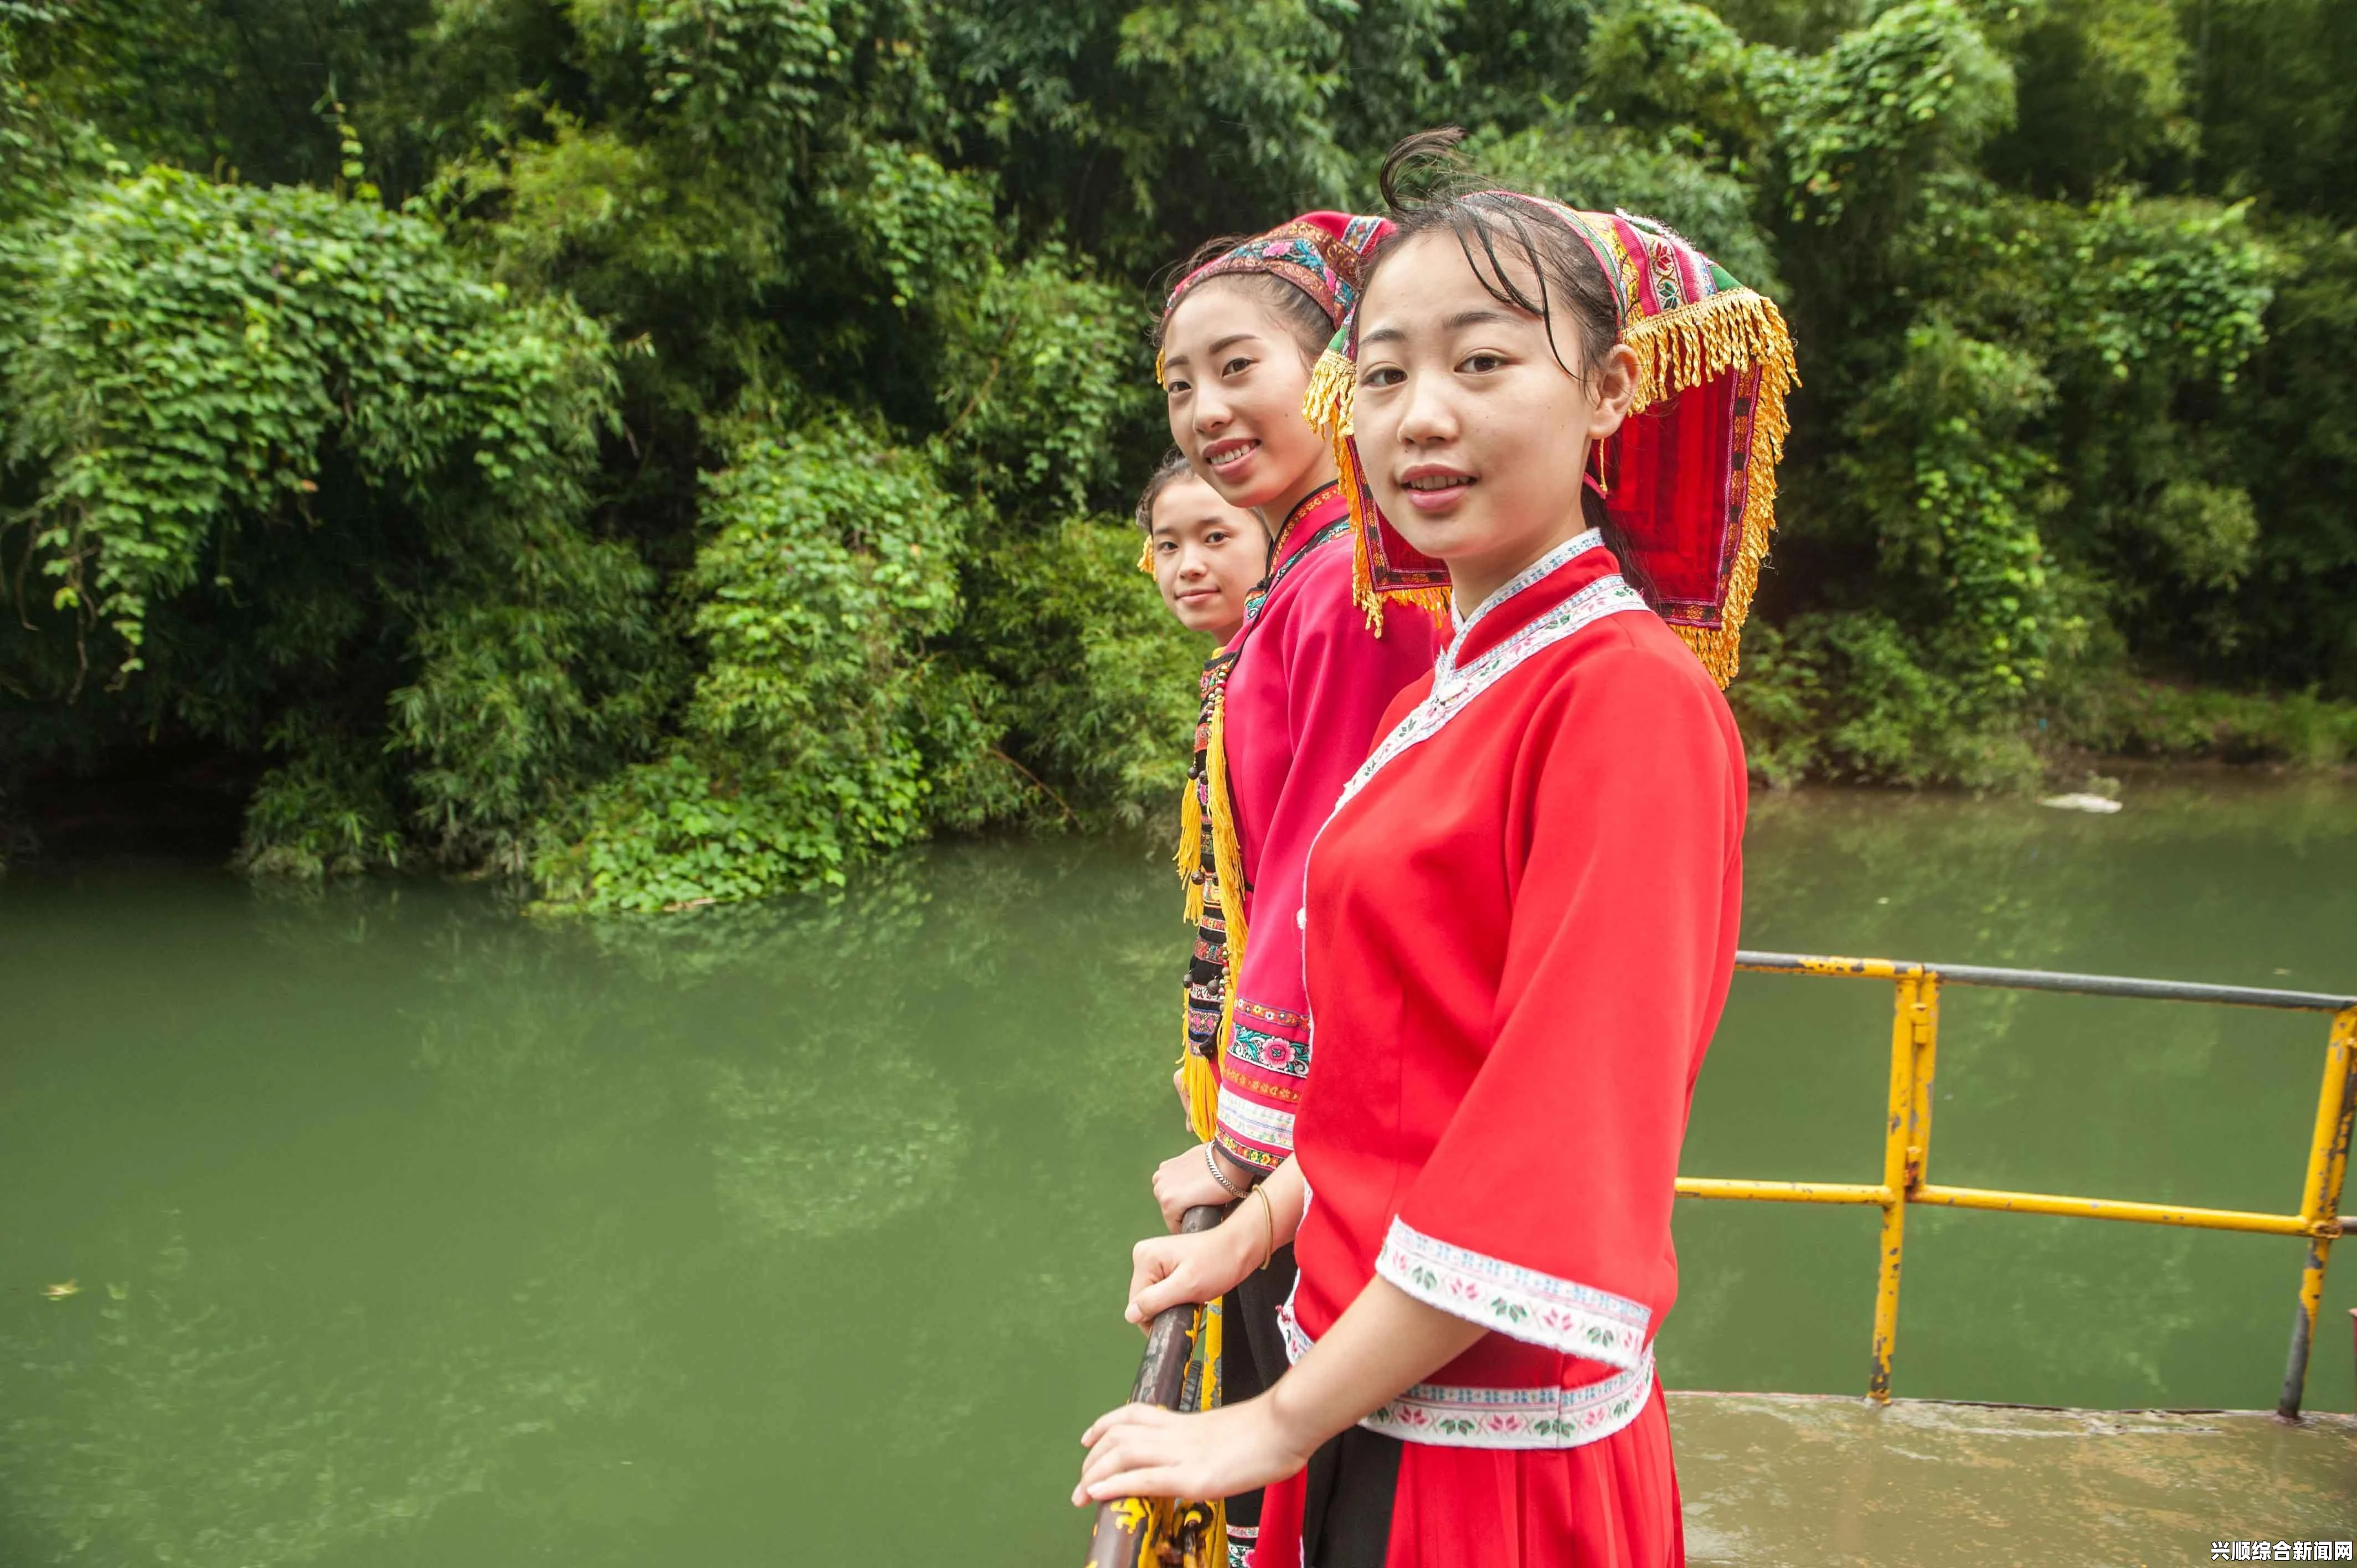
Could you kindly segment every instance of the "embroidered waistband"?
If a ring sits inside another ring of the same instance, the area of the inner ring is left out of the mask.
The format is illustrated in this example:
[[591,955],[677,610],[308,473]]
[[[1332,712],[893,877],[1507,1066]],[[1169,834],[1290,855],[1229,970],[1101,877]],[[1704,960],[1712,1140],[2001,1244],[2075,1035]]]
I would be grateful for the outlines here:
[[[1416,1384],[1362,1420],[1359,1425],[1402,1440],[1437,1445],[1499,1449],[1550,1449],[1579,1446],[1609,1437],[1634,1422],[1652,1396],[1655,1368],[1650,1345],[1635,1366],[1577,1388],[1490,1388],[1462,1385]],[[1314,1341],[1297,1326],[1289,1299],[1277,1312],[1289,1361],[1298,1361]]]

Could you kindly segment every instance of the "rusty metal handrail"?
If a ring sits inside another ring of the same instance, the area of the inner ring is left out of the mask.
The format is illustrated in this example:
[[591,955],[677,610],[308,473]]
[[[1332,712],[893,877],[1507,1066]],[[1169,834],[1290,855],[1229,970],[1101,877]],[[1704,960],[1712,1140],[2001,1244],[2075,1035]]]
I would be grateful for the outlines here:
[[[1209,1305],[1182,1302],[1162,1310],[1146,1327],[1146,1344],[1129,1401],[1174,1410],[1180,1406],[1189,1367]],[[1150,1560],[1158,1541],[1180,1523],[1169,1500],[1129,1498],[1106,1500],[1099,1505],[1085,1568],[1135,1568]],[[1184,1212],[1178,1230],[1181,1234],[1202,1233],[1215,1228],[1228,1212],[1224,1206],[1198,1206]],[[1183,1551],[1180,1555],[1193,1562],[1198,1556]]]
[[[1680,1177],[1680,1196],[1716,1199],[1873,1205],[1883,1214],[1868,1396],[1888,1402],[1907,1207],[1911,1204],[2084,1218],[2303,1237],[2309,1240],[2278,1414],[2298,1417],[2330,1249],[2345,1226],[2339,1210],[2357,1105],[2357,996],[1986,967],[1743,950],[1737,954],[1737,968],[1749,972],[1890,980],[1896,992],[1883,1178],[1875,1184]],[[1937,1186],[1925,1180],[1931,1140],[1932,1086],[1936,1067],[1938,993],[1943,983],[2319,1012],[2333,1014],[2299,1212],[2287,1215],[2054,1195]]]

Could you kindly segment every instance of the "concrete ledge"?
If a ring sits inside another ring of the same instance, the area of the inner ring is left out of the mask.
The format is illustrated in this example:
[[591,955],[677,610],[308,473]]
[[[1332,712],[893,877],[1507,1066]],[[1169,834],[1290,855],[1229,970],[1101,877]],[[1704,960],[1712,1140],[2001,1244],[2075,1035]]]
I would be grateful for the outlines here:
[[2210,1562],[2214,1541],[2357,1541],[2357,1418],[2322,1413],[2293,1425],[2261,1412],[2095,1412],[1897,1400],[1882,1409],[1863,1399],[1835,1396],[1671,1392],[1668,1398],[1685,1512],[1689,1561],[1697,1565],[1873,1564],[1875,1568],[1964,1568],[2029,1563],[2115,1568]]

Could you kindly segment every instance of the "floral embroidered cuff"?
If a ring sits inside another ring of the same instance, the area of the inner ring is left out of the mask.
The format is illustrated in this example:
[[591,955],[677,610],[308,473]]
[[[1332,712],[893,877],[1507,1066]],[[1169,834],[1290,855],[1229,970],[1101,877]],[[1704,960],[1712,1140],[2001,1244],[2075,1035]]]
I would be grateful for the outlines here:
[[[1598,1441],[1626,1427],[1637,1418],[1651,1397],[1655,1370],[1649,1346],[1631,1368],[1611,1371],[1597,1381],[1573,1388],[1415,1384],[1359,1422],[1367,1430],[1432,1445],[1512,1449],[1566,1448]],[[1278,1308],[1277,1318],[1289,1364],[1297,1364],[1313,1344],[1293,1316],[1290,1299]]]
[[1421,1302],[1514,1338],[1626,1369],[1637,1367],[1645,1355],[1650,1310],[1641,1304],[1604,1291],[1522,1267],[1427,1237],[1394,1217],[1375,1265],[1378,1274]]

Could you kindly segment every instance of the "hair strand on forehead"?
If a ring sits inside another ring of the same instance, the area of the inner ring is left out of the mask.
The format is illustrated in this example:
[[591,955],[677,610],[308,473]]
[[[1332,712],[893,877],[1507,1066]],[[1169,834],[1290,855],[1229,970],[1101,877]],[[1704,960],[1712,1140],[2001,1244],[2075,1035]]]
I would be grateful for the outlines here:
[[[1592,371],[1621,339],[1620,295],[1588,242],[1537,203],[1485,182],[1457,149],[1466,134],[1456,126],[1421,132],[1402,140],[1386,158],[1378,184],[1397,230],[1376,253],[1367,271],[1365,289],[1370,292],[1385,262],[1412,240],[1445,231],[1454,240],[1481,288],[1496,301],[1539,318],[1558,366],[1595,396]],[[1585,519],[1603,533],[1631,585],[1652,603],[1655,596],[1624,536],[1596,492],[1582,487],[1580,500]],[[1574,335],[1578,368],[1566,355],[1556,328],[1559,308]],[[1519,280],[1517,267],[1527,270],[1530,287]]]

